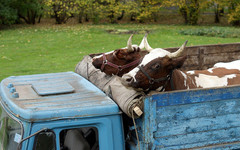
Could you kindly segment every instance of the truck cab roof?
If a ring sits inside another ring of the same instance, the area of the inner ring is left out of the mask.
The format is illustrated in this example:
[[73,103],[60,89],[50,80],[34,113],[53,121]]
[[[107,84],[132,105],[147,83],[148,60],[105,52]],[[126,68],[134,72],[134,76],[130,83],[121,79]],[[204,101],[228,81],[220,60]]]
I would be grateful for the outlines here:
[[0,87],[1,103],[5,109],[15,116],[29,122],[36,122],[45,120],[55,120],[67,118],[91,117],[93,116],[104,115],[119,114],[119,109],[116,103],[111,99],[107,96],[99,89],[87,80],[81,76],[73,72],[64,72],[62,73],[39,74],[37,75],[13,76],[7,78],[2,81]]

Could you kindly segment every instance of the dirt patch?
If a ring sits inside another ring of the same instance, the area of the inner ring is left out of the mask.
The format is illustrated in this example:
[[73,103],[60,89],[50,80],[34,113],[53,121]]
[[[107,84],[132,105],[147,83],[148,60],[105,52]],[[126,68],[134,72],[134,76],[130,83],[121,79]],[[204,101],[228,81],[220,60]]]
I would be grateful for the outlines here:
[[106,30],[108,33],[113,34],[143,34],[151,32],[150,30],[134,30],[120,29],[112,29],[110,30]]

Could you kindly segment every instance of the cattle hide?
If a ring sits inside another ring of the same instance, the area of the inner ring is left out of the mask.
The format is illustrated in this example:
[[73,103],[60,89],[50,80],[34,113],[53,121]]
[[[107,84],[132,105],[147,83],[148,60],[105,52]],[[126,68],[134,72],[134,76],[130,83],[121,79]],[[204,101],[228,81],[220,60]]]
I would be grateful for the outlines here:
[[[126,113],[130,118],[134,107],[137,106],[142,110],[143,110],[142,99],[144,98],[142,98],[144,94],[142,92],[138,92],[133,89],[133,88],[129,87],[125,87],[121,82],[119,77],[115,75],[111,76],[104,73],[99,69],[96,69],[92,64],[92,57],[91,57],[87,55],[83,59],[83,60],[78,63],[75,69],[75,72],[79,74],[88,80],[95,85],[104,92],[116,102],[125,114]],[[137,115],[134,115],[135,118],[137,118]]]

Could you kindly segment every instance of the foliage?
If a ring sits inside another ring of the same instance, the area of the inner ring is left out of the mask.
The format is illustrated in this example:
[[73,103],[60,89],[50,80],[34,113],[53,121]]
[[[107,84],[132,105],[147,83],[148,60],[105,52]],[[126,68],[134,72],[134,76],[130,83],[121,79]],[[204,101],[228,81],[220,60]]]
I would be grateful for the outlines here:
[[17,18],[17,9],[16,11],[13,7],[12,9],[12,4],[16,1],[14,0],[0,0],[0,25],[3,24],[7,25],[12,24],[14,24],[16,22]]
[[138,1],[127,1],[125,5],[125,9],[127,16],[130,16],[130,21],[134,21],[137,20],[137,16],[138,16],[140,12],[139,7],[139,3],[136,2]]
[[73,15],[77,10],[77,6],[75,4],[76,1],[74,0],[46,0],[45,4],[50,8],[49,10],[49,14],[54,16],[56,20],[56,23],[59,24],[66,23],[69,18],[73,16]]
[[234,0],[230,2],[229,3],[230,7],[229,5],[230,10],[229,13],[228,17],[229,15],[229,20],[228,20],[230,24],[240,26],[240,1],[235,0],[234,2]]
[[184,35],[188,35],[205,36],[214,37],[231,38],[240,38],[240,30],[232,28],[222,27],[207,27],[209,28],[204,28],[188,29],[184,29],[179,32]]
[[77,9],[76,14],[78,14],[79,18],[79,23],[80,23],[84,22],[82,20],[85,16],[85,21],[89,21],[90,19],[94,24],[95,22],[95,24],[99,22],[100,18],[100,14],[101,10],[100,6],[98,2],[93,0],[75,0],[76,5]]
[[214,10],[215,15],[215,19],[214,21],[215,23],[219,23],[220,21],[220,17],[224,15],[224,9],[226,5],[226,0],[210,0],[209,3],[210,4],[209,7],[212,6]]
[[104,0],[100,3],[100,7],[102,11],[101,10],[101,15],[102,17],[106,17],[110,23],[116,23],[118,18],[122,15],[123,15],[124,11],[124,7],[125,7],[123,3],[124,2],[122,2],[118,0]]
[[196,25],[201,14],[201,13],[207,9],[212,12],[213,10],[215,14],[215,22],[218,23],[223,12],[220,11],[228,11],[229,23],[235,25],[239,25],[240,0],[170,0],[172,1],[166,0],[0,0],[0,24],[11,24],[16,22],[19,18],[23,19],[26,23],[31,24],[35,24],[38,18],[39,22],[44,12],[49,16],[54,17],[57,24],[61,24],[67,22],[69,18],[74,17],[79,17],[79,23],[90,21],[97,25],[100,22],[118,23],[122,19],[133,21],[137,21],[141,23],[157,22],[158,18],[159,19],[163,9],[167,10],[169,6],[170,7],[169,11],[177,9],[179,13],[183,18],[186,24]]
[[[18,13],[18,17],[23,19],[27,24],[34,24],[36,23],[36,19],[42,15],[43,11],[43,6],[44,8],[42,0],[18,0],[15,2],[13,7],[17,10]],[[40,23],[40,18],[39,21]]]
[[186,24],[196,25],[198,21],[200,11],[205,9],[209,4],[209,1],[207,0],[174,0],[168,1],[170,0],[164,0],[163,4],[165,5],[163,6],[174,7],[178,7],[179,11],[179,12],[183,17],[185,21]]
[[157,0],[141,0],[140,3],[140,13],[138,17],[137,18],[140,22],[151,21],[157,21],[157,19],[156,14],[158,13],[161,6],[161,1]]
[[131,21],[132,21],[136,20],[140,22],[140,23],[147,22],[157,21],[157,14],[159,11],[161,6],[161,2],[162,0],[137,0],[133,1],[127,1],[126,4],[126,11],[127,13],[130,17]]

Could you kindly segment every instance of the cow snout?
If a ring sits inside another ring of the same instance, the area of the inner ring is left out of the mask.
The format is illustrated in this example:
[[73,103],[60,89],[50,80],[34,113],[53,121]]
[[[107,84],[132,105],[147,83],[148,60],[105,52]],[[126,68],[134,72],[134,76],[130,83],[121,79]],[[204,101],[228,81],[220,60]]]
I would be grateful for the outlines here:
[[122,81],[123,85],[128,86],[133,82],[133,77],[127,74],[126,74],[122,76]]

